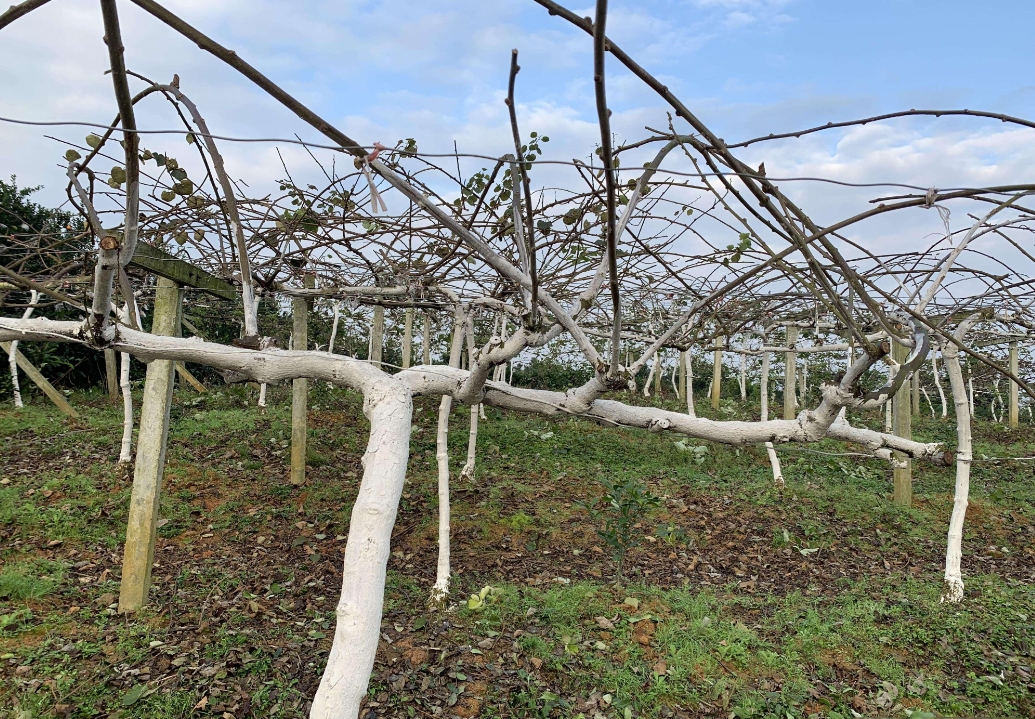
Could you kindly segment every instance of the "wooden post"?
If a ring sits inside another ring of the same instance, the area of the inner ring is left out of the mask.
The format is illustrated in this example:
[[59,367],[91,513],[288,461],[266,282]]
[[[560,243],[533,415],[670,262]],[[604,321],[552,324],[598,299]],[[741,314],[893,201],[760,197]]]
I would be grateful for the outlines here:
[[[308,382],[307,378],[297,378],[292,381],[292,417],[290,483],[297,486],[304,483],[307,451],[307,404]],[[305,351],[308,346],[308,323],[309,303],[305,298],[295,297],[292,301],[293,328],[292,334],[294,350]],[[304,279],[304,287],[309,288],[315,287],[315,275],[307,274]]]
[[799,330],[797,326],[787,325],[786,330],[786,346],[790,349],[785,354],[785,368],[783,393],[784,405],[784,419],[791,420],[797,416],[795,396],[796,390],[796,371],[797,353],[793,351],[797,341]]
[[[766,423],[769,419],[769,410],[768,406],[769,396],[770,352],[764,350],[762,354],[760,385],[760,420]],[[763,343],[765,339],[763,336]]]
[[[174,362],[170,360],[153,360],[147,368],[140,418],[140,423],[126,536],[118,611],[123,613],[135,611],[147,603],[154,554],[160,495],[165,461],[173,383]],[[179,336],[182,289],[173,281],[158,277],[151,332],[158,335]]]
[[380,369],[382,360],[385,311],[383,305],[377,305],[374,307],[373,318],[370,333],[370,352],[369,361]]
[[655,353],[654,358],[654,393],[660,400],[662,391],[662,370],[661,355],[660,351]]
[[913,374],[911,379],[912,397],[912,415],[921,415],[921,398],[920,375],[919,367]]
[[423,321],[422,350],[422,363],[425,365],[431,365],[431,329],[432,325],[430,313],[425,311]]
[[722,345],[721,338],[717,336],[714,341],[713,358],[713,373],[711,389],[711,407],[715,410],[719,409],[721,394],[722,368]]
[[[910,382],[906,380],[892,399],[892,411],[893,415],[892,432],[899,437],[911,439],[911,399]],[[912,492],[911,460],[906,455],[895,452],[895,460],[904,466],[897,466],[893,471],[893,500],[895,504],[907,507],[911,506]],[[900,364],[904,362],[910,353],[910,349],[892,340],[892,358]]]
[[116,352],[112,349],[104,349],[106,387],[109,398],[116,402],[119,398],[119,372],[116,360]]
[[405,311],[405,318],[401,365],[403,369],[411,367],[412,343],[412,336],[414,312],[413,308],[407,308]]
[[[79,418],[79,414],[70,404],[62,393],[54,387],[20,351],[16,349],[16,364],[45,394],[64,414],[74,418]],[[2,342],[0,346],[6,356],[10,354],[10,343]]]
[[[1019,424],[1019,385],[1011,379],[1009,387],[1009,427],[1013,429],[1017,428]],[[1015,340],[1009,343],[1009,370],[1014,376],[1018,375],[1019,368],[1018,351],[1018,344]]]
[[678,382],[678,398],[682,400],[686,398],[687,394],[687,352],[684,350],[680,350],[679,355]]

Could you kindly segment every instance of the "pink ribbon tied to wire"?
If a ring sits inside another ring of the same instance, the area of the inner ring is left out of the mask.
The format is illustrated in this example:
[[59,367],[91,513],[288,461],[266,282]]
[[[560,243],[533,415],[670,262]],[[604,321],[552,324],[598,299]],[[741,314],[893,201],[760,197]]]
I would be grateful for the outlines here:
[[387,207],[377,190],[370,167],[370,162],[376,160],[380,152],[389,149],[378,142],[375,142],[373,152],[363,159],[362,166],[362,170],[368,182],[371,199],[371,210],[374,215],[378,214],[378,206],[382,212],[387,212]]

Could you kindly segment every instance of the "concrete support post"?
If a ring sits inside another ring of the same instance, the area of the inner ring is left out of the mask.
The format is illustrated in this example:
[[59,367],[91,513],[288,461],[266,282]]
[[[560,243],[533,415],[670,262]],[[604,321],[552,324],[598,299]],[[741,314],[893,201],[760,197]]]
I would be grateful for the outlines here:
[[[792,420],[797,416],[796,405],[796,372],[797,352],[789,351],[785,353],[785,366],[783,396],[784,402],[784,420]],[[791,350],[795,348],[799,332],[799,328],[795,326],[786,326],[786,346]]]
[[[160,496],[165,460],[174,377],[174,362],[170,360],[154,360],[147,367],[140,418],[140,423],[126,536],[118,611],[122,613],[135,611],[147,603],[154,554]],[[179,336],[183,291],[174,281],[158,277],[151,333],[166,336]]]
[[[892,433],[899,437],[911,439],[911,400],[910,381],[905,381],[892,399]],[[897,466],[893,471],[893,503],[906,507],[911,506],[912,490],[911,459],[900,453],[895,453],[896,463],[903,466]],[[903,346],[896,342],[892,341],[892,358],[900,364],[905,361],[910,352],[910,348]]]

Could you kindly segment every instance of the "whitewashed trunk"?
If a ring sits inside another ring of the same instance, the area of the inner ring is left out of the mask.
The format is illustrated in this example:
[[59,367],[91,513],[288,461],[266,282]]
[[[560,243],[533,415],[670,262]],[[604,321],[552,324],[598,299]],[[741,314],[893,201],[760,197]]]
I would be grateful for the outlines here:
[[340,301],[335,301],[333,304],[333,320],[328,345],[328,352],[333,354],[335,351],[335,345],[340,317]]
[[477,440],[479,420],[479,410],[483,405],[480,404],[471,406],[470,415],[470,424],[467,457],[466,462],[460,474],[460,478],[468,481],[473,480],[475,471]]
[[746,361],[746,355],[742,352],[740,355],[740,363],[739,384],[741,400],[746,402],[747,396]]
[[[14,404],[16,408],[23,408],[23,401],[21,396],[17,364],[18,342],[19,341],[15,340],[10,343],[10,349],[8,357],[13,393]],[[22,317],[23,320],[29,319],[34,310],[40,294],[36,290],[32,290],[30,294],[30,300],[29,305],[25,310]]]
[[643,388],[643,395],[646,397],[651,397],[650,386],[658,369],[658,356],[655,352],[649,373]]
[[16,358],[17,360],[18,340],[10,342],[10,351],[8,356],[9,364],[9,368],[13,391],[13,400],[15,408],[23,408],[23,403],[20,391],[18,372]]
[[969,412],[971,418],[975,418],[975,396],[972,373],[968,366],[968,378],[967,380],[969,392]]
[[687,415],[696,419],[696,414],[694,402],[693,386],[692,351],[688,350],[686,354],[686,378],[687,376],[686,387]]
[[127,353],[120,353],[121,366],[120,371],[120,386],[122,394],[124,415],[123,424],[123,433],[119,461],[120,465],[133,462],[132,439],[134,420],[133,402],[130,381],[131,355]]
[[935,384],[938,391],[941,403],[941,414],[942,418],[947,418],[947,406],[946,397],[939,374],[936,355],[933,351],[931,356],[932,368],[932,372]]
[[770,353],[767,351],[763,351],[762,355],[760,385],[760,420],[764,422],[768,421],[769,410],[768,405],[769,393]]
[[783,477],[779,460],[772,442],[766,442],[765,445],[773,473],[774,482],[777,486],[782,487],[786,484]]
[[[448,439],[449,418],[452,404],[452,396],[443,395],[440,402],[436,447],[436,454],[438,474],[438,555],[436,571],[436,580],[431,592],[431,602],[443,602],[448,595],[450,576],[450,505]],[[449,367],[459,367],[461,357],[465,320],[461,312],[456,312],[455,322],[449,357]]]
[[371,424],[370,436],[363,460],[364,470],[360,487],[351,515],[349,533],[343,560],[342,592],[336,611],[336,626],[330,654],[310,712],[310,719],[352,719],[358,717],[361,699],[365,696],[379,641],[386,572],[390,549],[391,534],[404,484],[408,458],[412,416],[411,394],[402,383],[386,378],[378,381],[365,393],[364,411]]
[[969,485],[972,455],[970,404],[958,356],[958,349],[948,344],[942,352],[955,406],[957,426],[956,476],[954,498],[947,539],[946,560],[942,601],[954,603],[961,601],[964,591],[961,569],[963,526],[968,505]]

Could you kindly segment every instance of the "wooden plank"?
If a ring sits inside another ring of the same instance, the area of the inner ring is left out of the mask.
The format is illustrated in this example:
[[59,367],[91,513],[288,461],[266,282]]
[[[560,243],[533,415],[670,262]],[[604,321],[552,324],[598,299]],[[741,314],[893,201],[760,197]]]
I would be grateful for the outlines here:
[[139,241],[130,264],[172,281],[181,286],[187,286],[203,290],[215,296],[230,300],[238,300],[238,293],[233,285],[193,265],[149,244]]
[[[135,611],[147,603],[153,563],[161,487],[164,469],[173,385],[174,360],[154,360],[148,365],[140,417],[140,425],[127,527],[118,611],[122,613]],[[159,277],[153,313],[153,335],[179,336],[182,290],[170,279]]]
[[188,371],[182,362],[176,362],[175,369],[180,378],[192,386],[198,393],[206,393],[207,389],[194,375]]
[[[64,414],[74,418],[79,418],[79,413],[72,407],[63,394],[52,385],[26,357],[22,354],[20,350],[16,350],[16,364],[46,395]],[[10,352],[10,343],[0,342],[0,347],[7,356]]]

